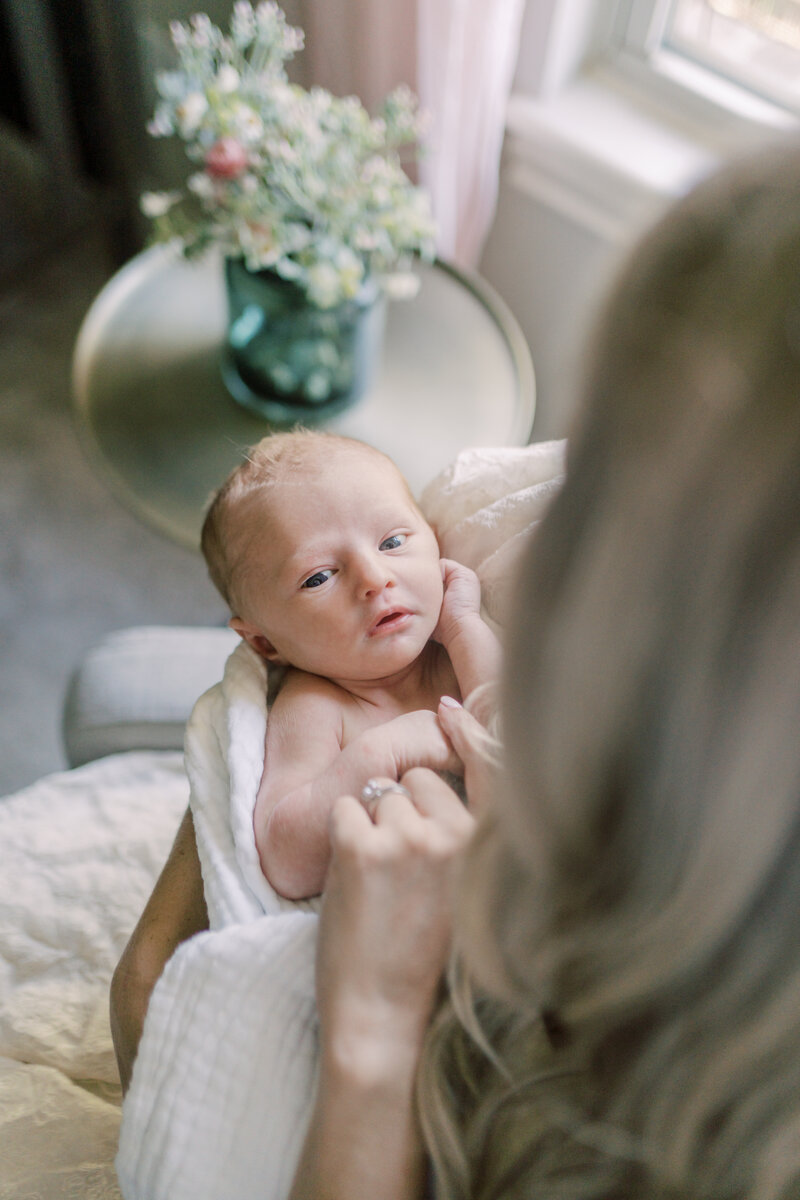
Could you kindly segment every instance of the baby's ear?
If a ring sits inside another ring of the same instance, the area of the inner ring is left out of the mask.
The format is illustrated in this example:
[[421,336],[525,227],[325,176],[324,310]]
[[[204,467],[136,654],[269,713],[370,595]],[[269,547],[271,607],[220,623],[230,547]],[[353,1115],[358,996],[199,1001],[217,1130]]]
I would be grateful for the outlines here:
[[277,650],[271,642],[257,627],[237,616],[232,616],[227,624],[262,657],[269,662],[280,663],[284,661]]

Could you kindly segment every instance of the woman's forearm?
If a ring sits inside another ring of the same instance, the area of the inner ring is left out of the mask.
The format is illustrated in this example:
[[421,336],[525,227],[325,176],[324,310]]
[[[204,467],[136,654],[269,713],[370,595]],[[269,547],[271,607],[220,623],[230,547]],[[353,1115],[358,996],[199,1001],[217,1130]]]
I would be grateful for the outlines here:
[[416,1117],[415,1081],[424,1039],[436,1002],[451,941],[453,865],[472,833],[473,820],[454,792],[431,771],[418,768],[402,776],[405,791],[389,790],[368,813],[353,796],[341,796],[331,813],[332,858],[321,912],[317,951],[317,997],[320,1022],[320,1078],[317,1098],[290,1200],[420,1200],[425,1194],[425,1155]]
[[169,856],[151,896],[114,972],[110,994],[110,1019],[113,1042],[123,1090],[128,1088],[151,993],[167,962],[179,944],[209,926],[201,872],[191,814],[187,811],[181,823]]
[[374,1197],[383,1200],[422,1200],[425,1194],[425,1156],[415,1113],[414,1084],[420,1049],[413,1044],[404,1050],[394,1041],[383,1054],[377,1047],[362,1053],[357,1046],[323,1049],[316,1102],[290,1200],[351,1200],[355,1197]]

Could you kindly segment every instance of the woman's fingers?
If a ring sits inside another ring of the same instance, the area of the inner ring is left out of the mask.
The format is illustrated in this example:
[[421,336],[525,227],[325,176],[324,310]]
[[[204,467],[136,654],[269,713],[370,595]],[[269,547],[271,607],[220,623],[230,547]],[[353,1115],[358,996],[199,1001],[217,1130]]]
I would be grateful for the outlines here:
[[474,822],[473,818],[453,789],[437,774],[425,768],[413,768],[403,776],[402,783],[410,791],[414,807],[421,816],[438,825],[452,830],[465,840],[471,832]]
[[485,735],[485,730],[476,719],[458,701],[446,695],[440,701],[438,715],[442,727],[465,765],[476,754],[476,746],[480,744],[481,735]]
[[401,783],[388,779],[379,778],[370,781],[373,787],[365,789],[361,802],[373,823],[380,828],[391,829],[410,835],[420,826],[417,831],[422,838],[430,837],[430,850],[450,852],[450,837],[455,836],[454,849],[463,844],[471,833],[475,821],[452,788],[435,772],[426,768],[413,768],[403,775]]
[[411,798],[394,788],[369,801],[372,816],[359,798],[342,796],[332,808],[330,823],[332,856],[324,893],[318,949],[318,996],[322,1025],[362,1039],[386,1036],[395,1043],[403,1031],[414,1038],[421,1037],[430,1015],[450,946],[453,868],[458,854],[469,837],[473,821],[456,796],[433,772],[415,768],[403,778]]
[[331,837],[334,842],[341,843],[357,842],[372,823],[372,816],[364,804],[351,795],[345,795],[338,798],[332,807],[329,820]]
[[477,816],[483,812],[490,799],[494,787],[495,767],[490,757],[491,738],[484,727],[460,704],[450,697],[443,697],[439,705],[438,716],[442,728],[464,765],[464,779],[470,811]]
[[390,803],[389,796],[397,796],[401,802],[400,811],[411,801],[411,796],[408,790],[397,780],[387,777],[371,777],[362,790],[359,799],[363,807],[370,817],[373,823],[377,823],[377,816],[380,808],[385,818]]
[[434,772],[426,768],[414,768],[403,776],[402,784],[389,780],[372,780],[372,791],[381,793],[357,799],[352,796],[341,796],[333,806],[330,818],[330,832],[334,861],[338,852],[353,852],[365,864],[375,859],[382,867],[391,860],[398,870],[428,871],[432,876],[439,871],[441,861],[455,855],[466,843],[474,828],[474,819],[453,790]]

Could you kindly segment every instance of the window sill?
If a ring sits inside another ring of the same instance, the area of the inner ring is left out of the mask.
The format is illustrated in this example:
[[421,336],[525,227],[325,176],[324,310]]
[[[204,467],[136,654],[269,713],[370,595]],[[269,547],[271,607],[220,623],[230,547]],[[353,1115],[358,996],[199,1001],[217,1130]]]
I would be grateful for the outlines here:
[[505,164],[509,182],[571,212],[572,216],[604,238],[616,242],[630,240],[631,229],[653,219],[669,201],[686,191],[692,184],[730,154],[797,126],[792,117],[768,123],[685,93],[683,101],[677,104],[674,82],[655,79],[653,73],[615,59],[614,65],[600,64],[576,77],[569,85],[550,98],[540,99],[516,93],[509,104]]

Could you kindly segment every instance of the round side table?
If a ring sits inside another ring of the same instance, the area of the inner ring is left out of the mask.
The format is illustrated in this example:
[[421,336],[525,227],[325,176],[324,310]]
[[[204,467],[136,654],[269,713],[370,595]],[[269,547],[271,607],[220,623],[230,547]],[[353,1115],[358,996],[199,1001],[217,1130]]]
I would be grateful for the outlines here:
[[[269,423],[237,405],[222,383],[219,361],[226,323],[226,306],[221,259],[214,254],[190,264],[171,247],[157,246],[138,254],[108,281],[86,315],[77,340],[73,366],[73,396],[82,437],[92,459],[116,495],[146,521],[180,544],[197,549],[204,510],[212,493],[241,458],[244,449],[271,431]],[[534,376],[529,351],[515,319],[494,291],[479,277],[439,263],[418,265],[421,287],[415,299],[389,303],[382,361],[374,386],[359,402],[326,423],[328,429],[372,444],[394,459],[416,494],[466,446],[525,445],[529,439],[534,415]]]

